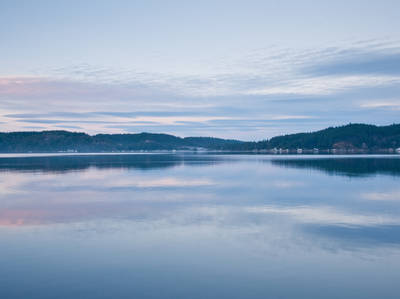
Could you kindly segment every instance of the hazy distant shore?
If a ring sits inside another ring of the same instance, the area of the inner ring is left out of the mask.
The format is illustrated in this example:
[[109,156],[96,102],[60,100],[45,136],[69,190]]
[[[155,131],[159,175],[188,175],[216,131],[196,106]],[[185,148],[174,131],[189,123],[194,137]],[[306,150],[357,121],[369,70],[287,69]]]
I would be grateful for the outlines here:
[[179,137],[167,134],[144,133],[132,134],[104,134],[90,135],[83,133],[63,131],[19,132],[0,133],[0,153],[108,153],[113,152],[122,153],[127,152],[180,151],[207,151],[247,153],[288,154],[393,154],[400,153],[400,125],[379,126],[362,124],[350,124],[345,126],[333,127],[311,133],[301,133],[279,136],[260,141],[244,141],[211,137]]

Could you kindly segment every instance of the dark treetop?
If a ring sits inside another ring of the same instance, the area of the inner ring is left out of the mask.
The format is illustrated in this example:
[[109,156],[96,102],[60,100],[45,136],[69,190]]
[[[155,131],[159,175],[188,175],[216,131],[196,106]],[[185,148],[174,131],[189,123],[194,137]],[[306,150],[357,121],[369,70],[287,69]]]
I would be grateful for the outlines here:
[[131,134],[98,134],[93,136],[83,133],[79,133],[64,131],[44,131],[40,132],[22,132],[0,133],[0,152],[58,152],[62,151],[93,152],[128,151],[147,150],[162,150],[185,149],[203,148],[212,149],[220,149],[229,144],[239,143],[240,141],[222,139],[206,137],[194,137],[182,138],[166,134],[153,134],[149,133]]
[[400,147],[400,124],[395,124],[387,126],[379,126],[363,124],[350,124],[345,126],[335,127],[330,127],[316,132],[292,134],[274,137],[268,140],[256,142],[248,142],[229,145],[230,149],[243,150],[257,150],[278,148],[285,149],[317,149],[321,150],[334,149],[345,149],[349,150],[356,149],[374,150],[385,149],[395,149]]

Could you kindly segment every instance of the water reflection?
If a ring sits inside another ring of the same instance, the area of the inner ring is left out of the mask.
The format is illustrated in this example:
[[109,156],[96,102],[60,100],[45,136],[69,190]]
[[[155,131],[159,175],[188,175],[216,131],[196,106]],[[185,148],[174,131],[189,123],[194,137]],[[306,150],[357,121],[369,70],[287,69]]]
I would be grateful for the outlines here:
[[33,157],[0,159],[0,265],[0,298],[111,298],[374,298],[378,297],[397,298],[400,287],[391,283],[399,278],[400,254],[400,201],[398,158],[333,158],[319,157],[315,158],[293,157],[186,155],[115,155],[60,157]]
[[325,238],[331,238],[339,240],[344,243],[349,247],[357,247],[361,248],[363,247],[389,245],[400,245],[400,224],[396,225],[385,225],[373,226],[369,225],[365,226],[320,226],[316,225],[312,226],[307,226],[303,229],[307,232],[313,233]]
[[330,157],[326,158],[322,157],[312,158],[291,158],[281,159],[279,158],[271,160],[271,163],[278,166],[305,169],[313,169],[322,171],[334,175],[341,175],[351,177],[362,177],[379,174],[395,176],[400,176],[400,157],[396,156],[376,157],[359,157],[355,156],[351,157]]
[[191,155],[157,154],[102,154],[97,155],[60,155],[38,156],[24,156],[0,157],[0,171],[31,171],[54,172],[62,172],[82,170],[86,169],[90,167],[95,167],[100,169],[105,168],[127,168],[146,169],[165,168],[177,166],[185,164],[192,165],[208,165],[216,163],[222,160],[223,157],[202,155]]

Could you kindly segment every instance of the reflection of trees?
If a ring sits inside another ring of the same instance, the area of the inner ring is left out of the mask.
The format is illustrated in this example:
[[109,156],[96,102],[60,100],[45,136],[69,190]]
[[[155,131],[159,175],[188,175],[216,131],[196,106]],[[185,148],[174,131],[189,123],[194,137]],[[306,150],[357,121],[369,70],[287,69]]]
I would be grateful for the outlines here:
[[130,168],[146,170],[146,169],[167,168],[185,164],[194,165],[215,164],[223,159],[211,156],[191,155],[157,154],[116,154],[114,155],[83,155],[32,157],[20,157],[0,158],[0,171],[32,171],[55,172],[66,172],[86,169],[90,167],[103,168]]
[[309,159],[305,158],[299,159],[275,159],[270,162],[273,164],[282,167],[295,168],[304,169],[304,168],[320,170],[333,175],[340,175],[352,177],[360,177],[378,174],[382,174],[394,176],[400,176],[400,159],[392,157],[378,157],[356,158],[347,157],[345,158],[315,158]]

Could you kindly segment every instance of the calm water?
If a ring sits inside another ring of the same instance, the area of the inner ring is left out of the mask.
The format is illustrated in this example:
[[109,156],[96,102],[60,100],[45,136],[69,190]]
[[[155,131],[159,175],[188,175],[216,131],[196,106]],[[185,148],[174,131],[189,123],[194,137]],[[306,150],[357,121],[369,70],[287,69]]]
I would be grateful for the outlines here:
[[287,298],[400,298],[400,157],[362,157],[227,155],[148,155],[107,155],[0,158],[0,298],[52,298]]

